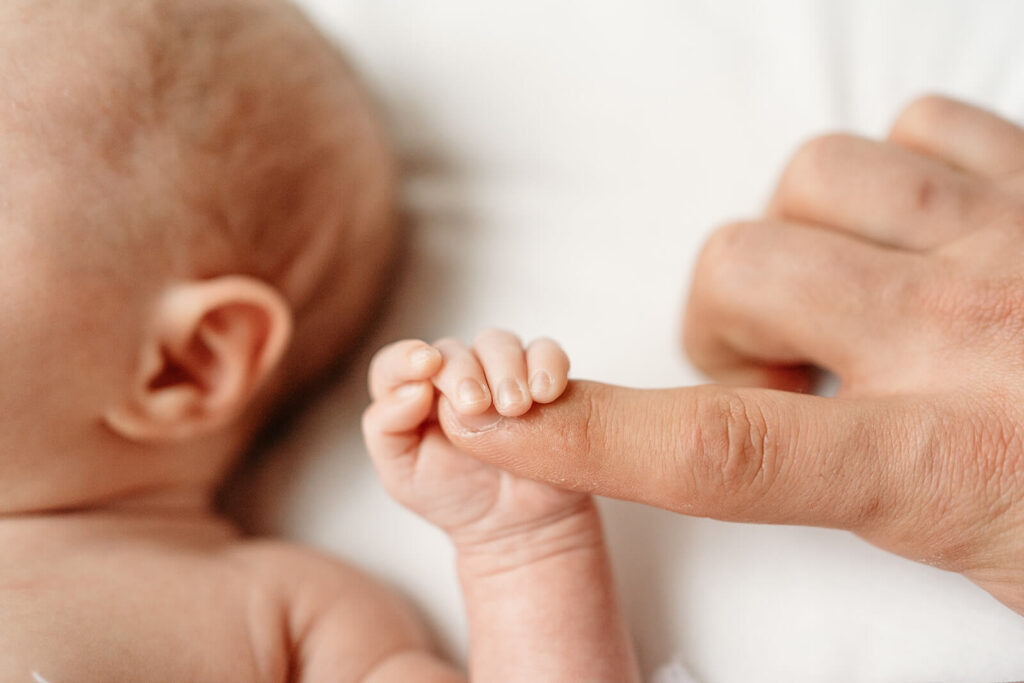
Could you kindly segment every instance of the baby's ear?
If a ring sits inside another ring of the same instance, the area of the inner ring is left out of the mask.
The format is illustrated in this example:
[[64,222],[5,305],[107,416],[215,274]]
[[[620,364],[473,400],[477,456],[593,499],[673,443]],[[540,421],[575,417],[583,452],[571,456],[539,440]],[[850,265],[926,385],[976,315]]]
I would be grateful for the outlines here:
[[228,425],[245,410],[266,379],[278,365],[293,333],[290,306],[276,289],[257,279],[244,276],[229,276],[175,285],[162,294],[142,343],[140,359],[124,401],[105,412],[106,425],[126,438],[143,442],[184,440],[208,434]]

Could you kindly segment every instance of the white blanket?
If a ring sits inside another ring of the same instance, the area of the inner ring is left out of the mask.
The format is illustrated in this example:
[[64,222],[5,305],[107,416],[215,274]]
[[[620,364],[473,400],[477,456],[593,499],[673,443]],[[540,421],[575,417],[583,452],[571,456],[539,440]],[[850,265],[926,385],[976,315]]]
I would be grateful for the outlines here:
[[[375,344],[406,336],[472,335],[484,326],[499,325],[527,336],[554,335],[571,354],[574,377],[645,387],[692,384],[702,381],[677,350],[678,322],[690,269],[700,244],[718,223],[757,213],[788,154],[802,139],[837,127],[880,136],[897,110],[919,92],[938,91],[969,98],[1020,118],[1024,113],[1024,3],[920,0],[896,2],[661,0],[306,0],[305,4],[344,45],[379,95],[408,167],[407,198],[416,224],[412,257]],[[609,501],[604,507],[618,579],[646,673],[678,660],[702,683],[753,681],[976,681],[1024,678],[1024,621],[962,578],[889,555],[842,531],[725,524]],[[365,403],[365,355],[345,383],[318,405],[261,468],[251,485],[263,528],[328,549],[386,579],[418,604],[453,657],[464,657],[465,627],[448,545],[440,534],[388,500],[375,479],[358,434],[359,414]]]

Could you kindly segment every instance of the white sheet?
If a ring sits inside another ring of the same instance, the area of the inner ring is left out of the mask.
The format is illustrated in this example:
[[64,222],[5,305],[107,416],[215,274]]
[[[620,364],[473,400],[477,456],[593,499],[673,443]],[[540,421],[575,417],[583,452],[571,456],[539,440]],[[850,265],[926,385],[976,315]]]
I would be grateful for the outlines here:
[[[701,381],[676,350],[678,314],[697,248],[717,223],[756,213],[786,157],[799,141],[819,131],[843,128],[876,135],[913,94],[936,90],[978,100],[1011,115],[1024,116],[1024,3],[917,0],[909,2],[658,0],[306,0],[305,4],[341,39],[382,98],[409,167],[407,196],[418,225],[412,258],[397,299],[374,343],[407,336],[471,335],[488,324],[561,339],[574,361],[574,376],[637,386],[669,386]],[[961,578],[885,554],[848,534],[829,530],[722,524],[610,501],[604,506],[619,581],[646,672],[678,657],[704,683],[739,681],[975,681],[1024,678],[1024,621]],[[464,654],[465,630],[449,549],[442,536],[388,500],[375,480],[358,436],[358,417],[365,401],[361,367],[307,417],[253,481],[253,495],[264,501],[262,527],[339,553],[398,586],[421,607],[455,657]]]

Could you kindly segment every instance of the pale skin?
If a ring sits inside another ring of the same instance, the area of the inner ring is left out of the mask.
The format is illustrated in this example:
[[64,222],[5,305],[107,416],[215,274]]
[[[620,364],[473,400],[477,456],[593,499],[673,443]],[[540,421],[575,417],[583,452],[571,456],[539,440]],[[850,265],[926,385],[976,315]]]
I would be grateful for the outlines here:
[[[103,272],[83,275],[72,289],[37,285],[49,268],[89,271],[80,254],[63,249],[59,235],[45,223],[26,231],[4,222],[6,256],[0,279],[7,315],[1,345],[13,382],[3,384],[0,437],[0,476],[6,487],[0,511],[0,680],[29,681],[33,671],[51,683],[129,681],[409,681],[409,671],[438,671],[436,681],[460,679],[430,653],[429,639],[404,604],[371,579],[337,561],[285,543],[245,539],[212,508],[212,493],[252,427],[241,417],[279,358],[291,332],[290,314],[280,295],[264,283],[239,275],[192,281],[154,276],[112,298]],[[11,179],[23,202],[53,200],[26,187],[16,174]],[[75,333],[98,325],[103,334]]]
[[397,500],[446,532],[453,542],[469,623],[471,680],[484,681],[586,681],[615,683],[639,680],[635,658],[619,608],[596,506],[589,496],[518,477],[466,455],[453,446],[434,419],[437,404],[466,417],[492,413],[514,420],[557,401],[567,385],[569,364],[564,352],[552,340],[540,339],[524,350],[516,337],[505,331],[487,330],[469,348],[455,339],[443,339],[430,346],[413,339],[395,343],[378,352],[371,369],[370,386],[374,401],[362,420],[367,444],[384,485]]
[[[251,440],[288,373],[287,352],[311,341],[324,345],[335,325],[305,320],[294,282],[318,279],[317,264],[339,242],[354,246],[339,277],[346,289],[316,304],[358,330],[356,311],[370,307],[369,270],[382,270],[392,235],[360,224],[322,222],[295,259],[294,277],[260,278],[225,263],[212,272],[207,252],[236,248],[225,232],[195,246],[188,239],[218,229],[187,230],[176,222],[203,220],[160,174],[191,147],[174,147],[211,121],[236,118],[217,109],[218,102],[258,102],[274,79],[223,92],[191,73],[213,100],[180,130],[131,128],[147,112],[145,68],[157,53],[168,59],[195,51],[232,54],[245,73],[258,72],[260,53],[303,57],[302,44],[317,39],[275,0],[160,0],[159,10],[184,9],[180,33],[227,41],[239,22],[216,25],[214,17],[260,19],[255,28],[230,44],[144,45],[148,2],[18,1],[0,4],[0,57],[0,97],[11,106],[0,109],[0,307],[0,355],[4,378],[0,393],[0,680],[93,683],[136,681],[447,683],[468,679],[434,652],[428,635],[407,606],[383,586],[342,562],[287,543],[244,538],[213,506],[214,491]],[[382,478],[398,499],[447,530],[456,546],[472,632],[471,677],[483,681],[635,681],[636,663],[618,608],[596,509],[588,496],[517,478],[459,453],[432,422],[435,396],[474,415],[495,405],[510,419],[558,399],[567,384],[568,361],[558,345],[543,340],[525,349],[508,333],[490,331],[469,348],[452,341],[396,344],[378,355],[370,381],[375,401],[366,414],[366,435]],[[305,119],[320,146],[332,138],[314,126],[339,119],[371,129],[352,104]],[[271,117],[247,151],[255,158],[274,153],[271,170],[290,160],[262,147],[276,130],[290,152],[295,140]],[[348,215],[359,196],[314,197],[317,217],[340,201]],[[378,177],[387,162],[364,157],[360,157],[359,178]],[[339,70],[334,78],[351,78],[335,59],[314,63]],[[242,196],[234,201],[245,205],[265,197]],[[172,14],[157,14],[157,33]],[[319,181],[341,192],[334,176]],[[336,234],[355,224],[364,232]],[[465,386],[477,389],[467,405]]]
[[[850,530],[886,550],[966,576],[1012,609],[1024,615],[1024,261],[1024,129],[989,112],[946,98],[927,96],[902,112],[885,142],[835,134],[810,141],[791,160],[763,218],[722,227],[712,237],[698,260],[684,325],[684,346],[696,364],[723,385],[646,392],[585,382],[572,383],[557,404],[513,421],[493,415],[468,420],[442,405],[438,420],[453,442],[474,456],[535,480],[557,482],[577,490],[634,500],[687,514],[730,520],[824,526]],[[813,366],[828,368],[840,378],[841,388],[835,399],[805,395],[814,383]]]
[[[4,319],[0,340],[4,379],[0,394],[0,544],[0,680],[32,682],[34,675],[51,683],[108,683],[112,681],[412,681],[412,672],[436,672],[435,681],[461,679],[431,653],[429,638],[408,608],[385,588],[343,563],[282,542],[247,540],[212,508],[213,491],[248,440],[258,416],[248,412],[277,365],[293,334],[292,314],[282,295],[266,282],[235,273],[200,279],[145,264],[154,252],[118,251],[116,265],[67,236],[76,229],[78,175],[95,170],[53,161],[40,149],[51,144],[75,150],[77,131],[63,124],[43,141],[27,134],[16,107],[0,115],[5,199],[0,219],[3,247],[0,288]],[[4,80],[5,96],[17,97],[20,83]],[[65,74],[71,84],[80,82],[76,73]]]
[[[94,132],[116,108],[116,89],[106,69],[134,64],[136,34],[120,35],[100,6],[74,1],[40,4],[29,1],[0,4],[0,53],[13,68],[0,69],[0,95],[9,105],[0,109],[0,314],[0,483],[0,681],[106,683],[114,681],[321,682],[463,681],[466,677],[434,654],[429,637],[407,606],[387,589],[345,563],[287,543],[245,538],[213,508],[213,493],[264,417],[266,394],[302,327],[282,287],[242,272],[203,272],[159,238],[188,212],[141,181],[138,174],[118,175],[92,146]],[[488,610],[487,591],[501,582],[483,539],[462,565]],[[570,514],[542,529],[566,530],[566,538],[583,543],[593,512],[578,494],[558,494],[554,498],[575,501]],[[166,223],[139,241],[143,222],[125,225],[138,194]],[[613,599],[597,537],[590,540],[592,583],[609,604]],[[539,360],[559,389],[565,385],[564,355]],[[483,652],[498,652],[502,647],[485,630],[478,641]],[[558,561],[534,558],[538,581]],[[465,480],[451,480],[453,500],[465,494]],[[90,104],[98,104],[100,119],[87,119]],[[56,43],[74,45],[74,51],[52,50]]]
[[[30,671],[50,681],[169,680],[266,681],[457,682],[469,679],[431,652],[428,639],[402,603],[364,575],[333,560],[282,543],[241,539],[233,528],[202,505],[198,490],[193,500],[159,494],[126,496],[65,510],[8,513],[0,522],[0,536],[7,551],[0,563],[0,612],[11,627],[0,629],[5,654],[0,669],[6,680],[20,680]],[[619,609],[596,508],[589,496],[518,478],[459,452],[430,420],[437,400],[473,416],[493,408],[511,419],[531,410],[531,404],[555,402],[567,385],[568,359],[556,343],[542,339],[524,350],[510,333],[488,330],[471,349],[450,338],[430,346],[418,341],[399,342],[383,349],[374,360],[370,380],[374,400],[363,419],[367,442],[386,487],[397,499],[446,531],[454,541],[470,625],[472,681],[639,681],[634,655]]]

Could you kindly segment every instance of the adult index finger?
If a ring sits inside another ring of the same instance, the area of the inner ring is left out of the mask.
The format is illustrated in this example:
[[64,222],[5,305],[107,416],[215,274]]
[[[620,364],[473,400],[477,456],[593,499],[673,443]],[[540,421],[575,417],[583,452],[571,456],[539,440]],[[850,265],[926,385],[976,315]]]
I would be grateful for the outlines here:
[[511,472],[566,488],[644,503],[689,515],[736,521],[811,525],[871,531],[897,513],[904,525],[912,496],[933,491],[924,459],[912,449],[923,441],[900,402],[833,399],[775,391],[708,386],[663,390],[637,390],[587,382],[573,382],[559,401],[519,418],[502,418],[493,412],[473,417],[459,417],[442,401],[438,418],[449,439],[466,452]]

